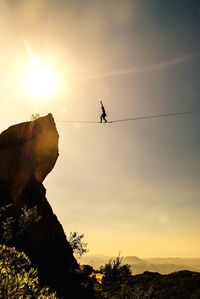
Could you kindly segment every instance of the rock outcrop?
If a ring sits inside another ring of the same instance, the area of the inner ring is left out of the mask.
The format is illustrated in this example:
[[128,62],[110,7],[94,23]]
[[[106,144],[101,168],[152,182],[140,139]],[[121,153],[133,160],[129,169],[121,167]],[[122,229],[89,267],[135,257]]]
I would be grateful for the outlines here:
[[10,185],[13,198],[17,199],[26,184],[33,174],[38,182],[43,182],[48,173],[52,170],[58,157],[58,138],[59,138],[52,115],[50,113],[48,116],[39,118],[36,120],[15,125],[10,127],[0,135],[0,180]]
[[46,191],[42,183],[46,176],[53,168],[58,157],[58,133],[52,115],[48,114],[47,116],[36,119],[36,120],[11,126],[0,135],[0,238],[0,242],[11,246],[15,246],[18,250],[24,251],[30,258],[34,266],[37,267],[41,284],[49,286],[52,290],[56,290],[58,294],[63,298],[72,298],[76,299],[81,298],[93,298],[89,288],[82,287],[88,284],[88,280],[78,270],[78,265],[76,259],[74,258],[72,249],[65,236],[62,226],[53,212],[45,196]]

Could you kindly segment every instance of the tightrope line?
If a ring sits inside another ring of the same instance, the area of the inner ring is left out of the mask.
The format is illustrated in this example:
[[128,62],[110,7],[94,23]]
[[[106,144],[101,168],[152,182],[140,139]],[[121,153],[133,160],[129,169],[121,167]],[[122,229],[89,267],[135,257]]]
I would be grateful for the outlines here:
[[[106,122],[109,123],[126,122],[130,121],[143,120],[147,119],[158,118],[174,116],[180,115],[193,114],[200,113],[200,110],[195,110],[191,111],[186,111],[173,113],[159,114],[155,115],[151,115],[135,117],[131,118],[119,119],[108,121]],[[71,123],[81,123],[98,124],[96,123],[100,124],[102,122],[92,121],[82,121],[76,120],[78,121],[72,120],[61,120],[56,122]]]

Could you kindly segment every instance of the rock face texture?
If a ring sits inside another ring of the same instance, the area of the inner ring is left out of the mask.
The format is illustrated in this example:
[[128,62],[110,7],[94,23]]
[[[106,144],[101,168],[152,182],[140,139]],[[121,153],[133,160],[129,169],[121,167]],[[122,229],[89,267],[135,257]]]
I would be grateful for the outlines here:
[[79,272],[77,262],[73,255],[72,249],[65,236],[62,226],[53,212],[45,196],[46,191],[42,183],[46,176],[53,168],[58,157],[58,133],[52,115],[48,114],[47,116],[39,118],[33,121],[19,124],[10,127],[0,135],[0,242],[5,243],[9,246],[14,246],[19,250],[24,251],[30,258],[34,266],[37,267],[41,284],[49,286],[52,290],[56,290],[60,297],[73,299],[93,298],[90,288],[82,286],[88,285],[88,279]]
[[11,186],[11,190],[13,197],[17,198],[32,175],[34,175],[38,182],[42,182],[50,171],[52,170],[58,157],[58,135],[52,115],[50,113],[48,116],[39,118],[34,121],[18,124],[10,127],[0,135],[0,181],[6,182]]

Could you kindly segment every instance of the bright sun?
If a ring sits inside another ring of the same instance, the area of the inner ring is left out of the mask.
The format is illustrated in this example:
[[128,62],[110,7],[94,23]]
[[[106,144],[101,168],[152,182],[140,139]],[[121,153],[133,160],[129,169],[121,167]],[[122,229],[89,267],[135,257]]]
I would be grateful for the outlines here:
[[54,74],[51,70],[39,64],[35,64],[37,65],[34,65],[26,72],[24,85],[27,92],[28,93],[34,97],[38,98],[42,97],[55,96],[58,90],[58,80]]
[[41,99],[45,100],[57,95],[59,90],[59,82],[58,78],[52,68],[41,63],[38,57],[31,50],[31,54],[29,48],[30,59],[31,57],[31,62],[29,66],[27,66],[24,76],[24,83],[23,81],[24,88],[27,94],[33,98],[35,100],[41,100]]

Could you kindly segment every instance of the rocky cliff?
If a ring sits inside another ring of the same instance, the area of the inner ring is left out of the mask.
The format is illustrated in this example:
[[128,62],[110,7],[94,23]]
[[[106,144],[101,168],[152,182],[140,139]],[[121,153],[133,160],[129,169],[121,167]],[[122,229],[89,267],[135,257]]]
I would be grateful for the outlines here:
[[21,123],[10,127],[0,135],[0,180],[10,185],[11,191],[13,198],[17,199],[30,177],[34,175],[38,183],[39,182],[43,182],[48,173],[52,170],[58,157],[58,138],[59,138],[52,115],[50,113],[49,115],[30,122]]
[[14,246],[19,250],[24,251],[30,258],[33,264],[38,270],[41,284],[49,286],[59,294],[63,298],[88,298],[92,298],[89,288],[82,287],[88,284],[87,278],[82,275],[78,270],[78,265],[76,259],[74,258],[72,249],[65,236],[62,226],[53,212],[45,196],[46,191],[42,183],[46,176],[53,168],[58,157],[58,133],[52,115],[48,114],[47,116],[36,119],[36,120],[11,126],[0,135],[0,242],[5,243],[10,246]]

